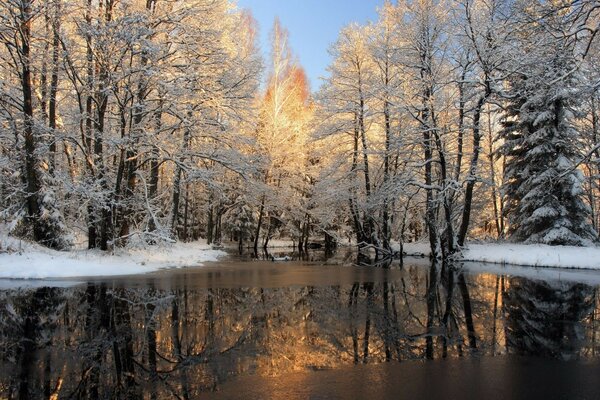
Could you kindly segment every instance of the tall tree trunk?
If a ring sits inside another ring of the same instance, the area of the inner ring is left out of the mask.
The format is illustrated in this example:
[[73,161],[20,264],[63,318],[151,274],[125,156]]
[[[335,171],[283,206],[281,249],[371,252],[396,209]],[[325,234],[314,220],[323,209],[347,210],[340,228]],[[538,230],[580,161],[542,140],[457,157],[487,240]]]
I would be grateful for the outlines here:
[[439,248],[436,217],[436,208],[434,200],[432,182],[433,184],[432,173],[433,156],[432,145],[432,139],[428,127],[424,127],[423,134],[423,142],[425,165],[426,206],[426,220],[432,257],[437,258]]
[[432,75],[431,65],[432,56],[430,53],[429,32],[421,32],[423,43],[420,52],[420,60],[421,62],[420,75],[423,85],[421,110],[420,114],[423,139],[422,145],[424,154],[425,172],[426,208],[426,222],[431,250],[432,257],[436,259],[439,255],[439,238],[437,230],[436,211],[433,188],[433,146],[432,131],[434,128],[432,118],[432,106],[433,88],[431,87]]
[[[390,229],[389,202],[389,198],[387,194],[389,181],[390,169],[390,165],[389,160],[390,156],[391,136],[391,128],[390,105],[387,99],[384,102],[384,114],[385,136],[384,161],[384,173],[382,186],[384,191],[384,195],[382,209],[382,234],[383,246],[386,250],[390,250],[390,238],[391,234]],[[389,84],[388,68],[386,63],[386,89]]]
[[189,209],[190,207],[189,202],[190,204],[189,197],[189,182],[186,182],[185,191],[184,217],[183,226],[183,241],[188,241],[189,239]]
[[40,215],[39,193],[42,184],[38,169],[38,162],[36,154],[37,145],[34,130],[34,121],[33,98],[32,99],[33,88],[31,68],[31,51],[30,42],[31,38],[32,2],[27,0],[23,0],[19,3],[20,9],[20,26],[19,33],[21,37],[21,81],[24,123],[23,130],[25,149],[25,170],[27,194],[26,193],[27,216],[28,223],[33,229],[33,234],[34,240],[41,243],[47,240],[47,233]]
[[[591,106],[592,128],[592,145],[596,146],[598,143],[600,132],[600,125],[596,100],[597,93],[593,92],[591,98]],[[598,213],[593,223],[597,233],[600,228],[600,222],[598,219]],[[600,149],[596,148],[594,154],[596,159],[600,159]],[[596,164],[597,177],[600,177],[600,165]],[[600,186],[600,181],[596,183],[596,191]],[[598,197],[598,193],[595,197],[597,199]],[[598,209],[598,205],[596,205],[596,209]]]
[[59,53],[60,39],[59,35],[60,29],[61,0],[54,0],[54,14],[52,18],[52,53],[51,76],[48,106],[48,119],[50,131],[49,162],[49,172],[53,177],[56,163],[57,142],[56,133],[57,107],[57,97],[59,73]]
[[[351,188],[351,191],[349,201],[350,210],[352,215],[358,244],[366,240],[364,230],[363,224],[360,217],[360,212],[357,205],[357,197],[355,188]],[[360,133],[358,125],[358,113],[354,112],[354,126],[353,147],[352,162],[350,171],[356,178],[358,175],[357,171],[358,169],[358,146]]]
[[[154,199],[155,199],[158,192],[160,163],[159,159],[160,155],[159,149],[157,145],[153,145],[151,153],[150,171],[150,175],[148,187],[148,202],[152,205]],[[157,136],[160,132],[162,125],[162,118],[163,100],[161,95],[159,102],[159,104],[154,114],[154,118],[156,133]],[[149,215],[149,221],[148,230],[151,232],[155,231],[157,227],[157,221],[154,220],[154,214]]]
[[[446,254],[452,254],[455,250],[455,240],[452,219],[452,197],[451,193],[452,187],[450,179],[448,177],[448,168],[446,160],[445,152],[441,138],[437,129],[433,129],[432,133],[435,140],[438,153],[442,185],[442,191],[441,195],[443,200],[443,205],[446,224]],[[432,111],[432,121],[436,120]]]
[[259,214],[254,239],[254,247],[253,247],[255,255],[259,254],[258,253],[258,246],[261,228],[263,220],[264,215],[265,203],[265,195],[262,196],[261,204],[259,210]]
[[481,137],[480,128],[480,121],[484,106],[488,98],[492,94],[491,83],[488,78],[486,81],[486,85],[485,92],[478,101],[474,112],[473,127],[473,152],[470,164],[465,192],[462,218],[457,241],[459,246],[463,246],[468,232],[473,198],[473,192],[477,179],[477,171],[480,148]]
[[[177,238],[177,232],[179,217],[179,207],[181,191],[181,183],[183,171],[183,164],[185,161],[185,153],[187,152],[191,138],[191,131],[188,120],[184,129],[182,148],[182,154],[175,168],[173,183],[172,208],[171,211],[171,233],[174,238]],[[188,111],[188,118],[191,119],[192,115],[192,111]]]
[[[136,94],[136,100],[133,109],[131,133],[129,139],[126,154],[126,169],[127,173],[126,186],[123,197],[125,212],[121,221],[120,238],[120,245],[126,244],[130,231],[131,225],[135,219],[134,197],[137,184],[138,156],[138,143],[144,132],[144,128],[142,125],[146,112],[146,97],[148,93],[148,80],[146,68],[149,61],[147,49],[142,49],[140,59],[140,67],[141,74],[138,82]],[[151,13],[154,8],[155,0],[147,0],[146,5],[146,12]]]
[[[113,221],[112,202],[114,194],[110,190],[107,179],[107,172],[104,157],[104,135],[108,103],[109,67],[106,60],[102,60],[96,59],[96,69],[98,72],[98,85],[95,96],[96,112],[96,117],[94,121],[94,158],[97,171],[96,182],[105,194],[104,204],[102,204],[100,214],[100,232],[99,245],[102,250],[108,250],[108,245],[113,236]],[[113,1],[106,1],[104,12],[104,19],[103,23],[109,23],[112,21],[113,5]],[[103,2],[100,1],[99,6],[102,12]]]
[[498,203],[499,199],[496,187],[496,178],[494,161],[493,140],[493,136],[491,118],[491,111],[492,110],[488,109],[488,158],[490,171],[490,175],[492,194],[493,207],[494,211],[494,218],[497,236],[499,239],[503,234],[503,216],[499,213]]
[[207,223],[206,236],[207,244],[209,244],[213,243],[213,239],[214,239],[213,235],[214,231],[214,207],[212,204],[213,197],[211,192],[211,194],[209,197],[209,205],[207,215]]
[[[364,122],[365,114],[365,102],[362,90],[362,83],[359,77],[359,93],[360,99],[358,117],[358,124],[362,149],[364,182],[365,186],[366,203],[369,207],[372,189],[371,184],[371,178],[369,168],[368,148],[366,135],[365,120]],[[373,237],[374,221],[370,209],[367,207],[365,211],[363,226],[364,234],[364,240],[368,243],[373,243]]]
[[463,145],[465,129],[465,106],[466,102],[465,97],[465,91],[464,84],[465,86],[467,67],[465,66],[461,75],[461,80],[458,85],[459,93],[458,125],[457,150],[456,162],[455,166],[454,177],[455,182],[459,182],[460,177],[461,173],[463,153]]
[[[88,179],[91,185],[94,181],[94,167],[92,141],[93,120],[92,116],[93,110],[93,91],[94,79],[92,37],[92,0],[87,0],[85,16],[86,26],[86,77],[85,126],[82,140],[88,162]],[[89,202],[87,209],[88,215],[88,249],[96,248],[98,244],[98,239],[96,209],[92,201]]]

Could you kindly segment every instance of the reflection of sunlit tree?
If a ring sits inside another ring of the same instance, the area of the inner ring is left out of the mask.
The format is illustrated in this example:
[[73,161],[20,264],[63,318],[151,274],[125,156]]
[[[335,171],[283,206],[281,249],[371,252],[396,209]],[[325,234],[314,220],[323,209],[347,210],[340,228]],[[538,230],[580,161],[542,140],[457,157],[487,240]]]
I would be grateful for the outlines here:
[[564,282],[551,282],[535,281],[523,278],[515,277],[510,279],[510,283],[505,295],[504,302],[506,341],[508,352],[524,355],[537,355],[568,359],[578,356],[584,339],[584,330],[582,322],[591,314],[593,307],[592,295],[594,290],[585,284],[572,284]]
[[[443,279],[430,280],[431,269],[407,266],[400,271],[393,266],[375,271],[359,269],[349,282],[331,286],[219,288],[211,284],[219,282],[211,272],[206,275],[208,287],[192,288],[183,283],[175,290],[164,290],[151,285],[133,289],[112,288],[105,284],[91,284],[84,288],[23,290],[0,293],[0,397],[17,397],[42,398],[43,393],[57,392],[61,398],[197,398],[202,392],[214,390],[233,376],[251,374],[273,376],[288,372],[340,367],[354,363],[366,363],[468,355],[469,335],[457,274],[454,278],[453,295],[449,296]],[[472,319],[477,331],[477,346],[483,354],[497,342],[503,344],[504,336],[494,330],[504,331],[509,353],[550,355],[564,358],[579,354],[585,330],[594,323],[589,316],[594,305],[592,288],[579,284],[533,282],[522,278],[511,278],[505,297],[501,277],[469,275],[467,283],[473,306]],[[256,279],[264,271],[245,271]],[[491,319],[506,326],[494,327]],[[502,310],[506,318],[495,317]],[[56,391],[58,381],[63,385]]]

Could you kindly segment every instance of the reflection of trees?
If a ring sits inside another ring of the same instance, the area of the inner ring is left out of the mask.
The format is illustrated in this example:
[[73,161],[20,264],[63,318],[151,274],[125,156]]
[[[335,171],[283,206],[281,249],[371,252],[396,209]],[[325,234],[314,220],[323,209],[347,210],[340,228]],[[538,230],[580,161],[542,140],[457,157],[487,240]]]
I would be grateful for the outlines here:
[[592,314],[594,305],[593,296],[593,288],[583,284],[574,284],[566,282],[551,282],[537,281],[514,277],[509,280],[509,285],[505,295],[504,310],[506,321],[505,329],[506,333],[506,345],[509,352],[524,355],[548,356],[566,359],[578,356],[584,341],[585,334],[583,322]]
[[[1,302],[4,306],[0,310],[0,325],[2,333],[0,337],[0,353],[2,362],[10,361],[13,366],[7,371],[12,374],[10,382],[0,382],[0,388],[7,388],[8,397],[23,399],[49,397],[60,387],[61,382],[52,380],[50,372],[55,362],[49,349],[54,344],[54,334],[64,303],[58,289],[46,288],[42,288],[29,291],[19,291],[10,297],[2,295]],[[3,371],[3,376],[11,376]],[[0,397],[4,397],[4,393],[0,393]]]
[[[332,368],[345,364],[459,356],[469,354],[462,349],[470,344],[470,335],[477,338],[478,351],[496,354],[495,344],[504,349],[504,331],[511,351],[545,352],[554,355],[560,348],[561,354],[576,352],[583,328],[594,323],[583,319],[590,311],[590,289],[582,285],[545,284],[512,277],[505,297],[501,278],[463,275],[464,288],[460,287],[460,272],[449,268],[443,273],[437,269],[392,266],[367,273],[357,272],[356,281],[347,285],[274,288],[227,288],[191,289],[184,286],[172,291],[161,290],[150,285],[140,289],[111,288],[104,284],[91,284],[84,288],[66,289],[42,289],[0,293],[0,397],[17,398],[45,397],[60,388],[60,397],[85,398],[197,398],[202,391],[213,390],[233,375],[252,373],[273,375],[296,370]],[[471,313],[465,305],[464,289],[468,291]],[[504,324],[499,311],[504,311],[507,320]],[[466,321],[470,312],[471,327]]]

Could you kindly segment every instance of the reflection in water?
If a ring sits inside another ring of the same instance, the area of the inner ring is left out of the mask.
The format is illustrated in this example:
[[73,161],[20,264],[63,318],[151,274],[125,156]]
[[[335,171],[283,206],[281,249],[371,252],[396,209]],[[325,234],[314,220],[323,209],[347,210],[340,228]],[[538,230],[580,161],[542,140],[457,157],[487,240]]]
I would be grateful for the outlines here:
[[557,357],[595,356],[596,321],[594,289],[586,285],[536,281],[485,274],[471,275],[449,268],[408,266],[371,269],[362,267],[334,267],[340,283],[324,286],[307,285],[273,286],[275,276],[293,274],[301,265],[292,261],[275,270],[266,262],[255,261],[255,275],[244,270],[228,285],[227,278],[217,276],[207,287],[188,287],[195,274],[170,289],[160,288],[152,277],[140,288],[125,288],[118,284],[90,283],[86,287],[25,289],[0,292],[0,398],[48,398],[58,395],[62,398],[197,398],[200,392],[214,390],[234,375],[277,375],[287,372],[337,368],[346,365],[429,358],[460,357],[475,353],[492,356],[509,352]]
[[564,359],[571,359],[577,357],[585,343],[585,329],[584,322],[593,315],[594,305],[594,289],[586,285],[555,282],[534,281],[516,277],[509,280],[510,284],[505,294],[504,310],[506,315],[506,344],[508,351],[523,355],[537,355],[554,357]]

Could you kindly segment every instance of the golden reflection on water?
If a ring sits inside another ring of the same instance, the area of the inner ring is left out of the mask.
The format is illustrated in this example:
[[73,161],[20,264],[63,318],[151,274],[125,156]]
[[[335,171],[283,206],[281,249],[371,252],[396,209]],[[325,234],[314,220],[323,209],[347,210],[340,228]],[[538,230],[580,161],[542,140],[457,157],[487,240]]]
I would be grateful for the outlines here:
[[[273,286],[267,269],[243,278],[250,286],[218,287],[189,287],[184,284],[171,289],[156,289],[157,285],[132,289],[102,284],[72,289],[40,289],[1,293],[3,323],[1,327],[2,363],[1,396],[11,397],[23,389],[32,394],[63,377],[61,393],[79,397],[108,396],[142,398],[153,392],[160,398],[195,396],[204,391],[212,391],[235,376],[280,376],[292,373],[345,368],[350,365],[425,359],[429,336],[433,358],[525,354],[532,349],[557,358],[587,357],[596,356],[598,299],[594,287],[561,282],[547,283],[491,274],[465,275],[467,293],[455,289],[448,308],[448,292],[443,283],[433,288],[428,285],[427,267],[408,267],[374,271],[335,266],[328,271],[340,284]],[[301,281],[301,274],[290,265],[291,278],[281,269],[276,271],[274,281],[286,280]],[[465,294],[470,302],[476,348],[469,339]],[[426,299],[429,290],[435,293],[434,310],[429,309]],[[426,328],[429,314],[435,319],[432,328]],[[304,374],[292,375],[290,379],[306,379]],[[29,381],[24,389],[21,380],[24,376]],[[531,333],[531,341],[519,339]],[[443,324],[445,311],[449,310],[447,322]],[[211,282],[220,282],[212,275]]]

